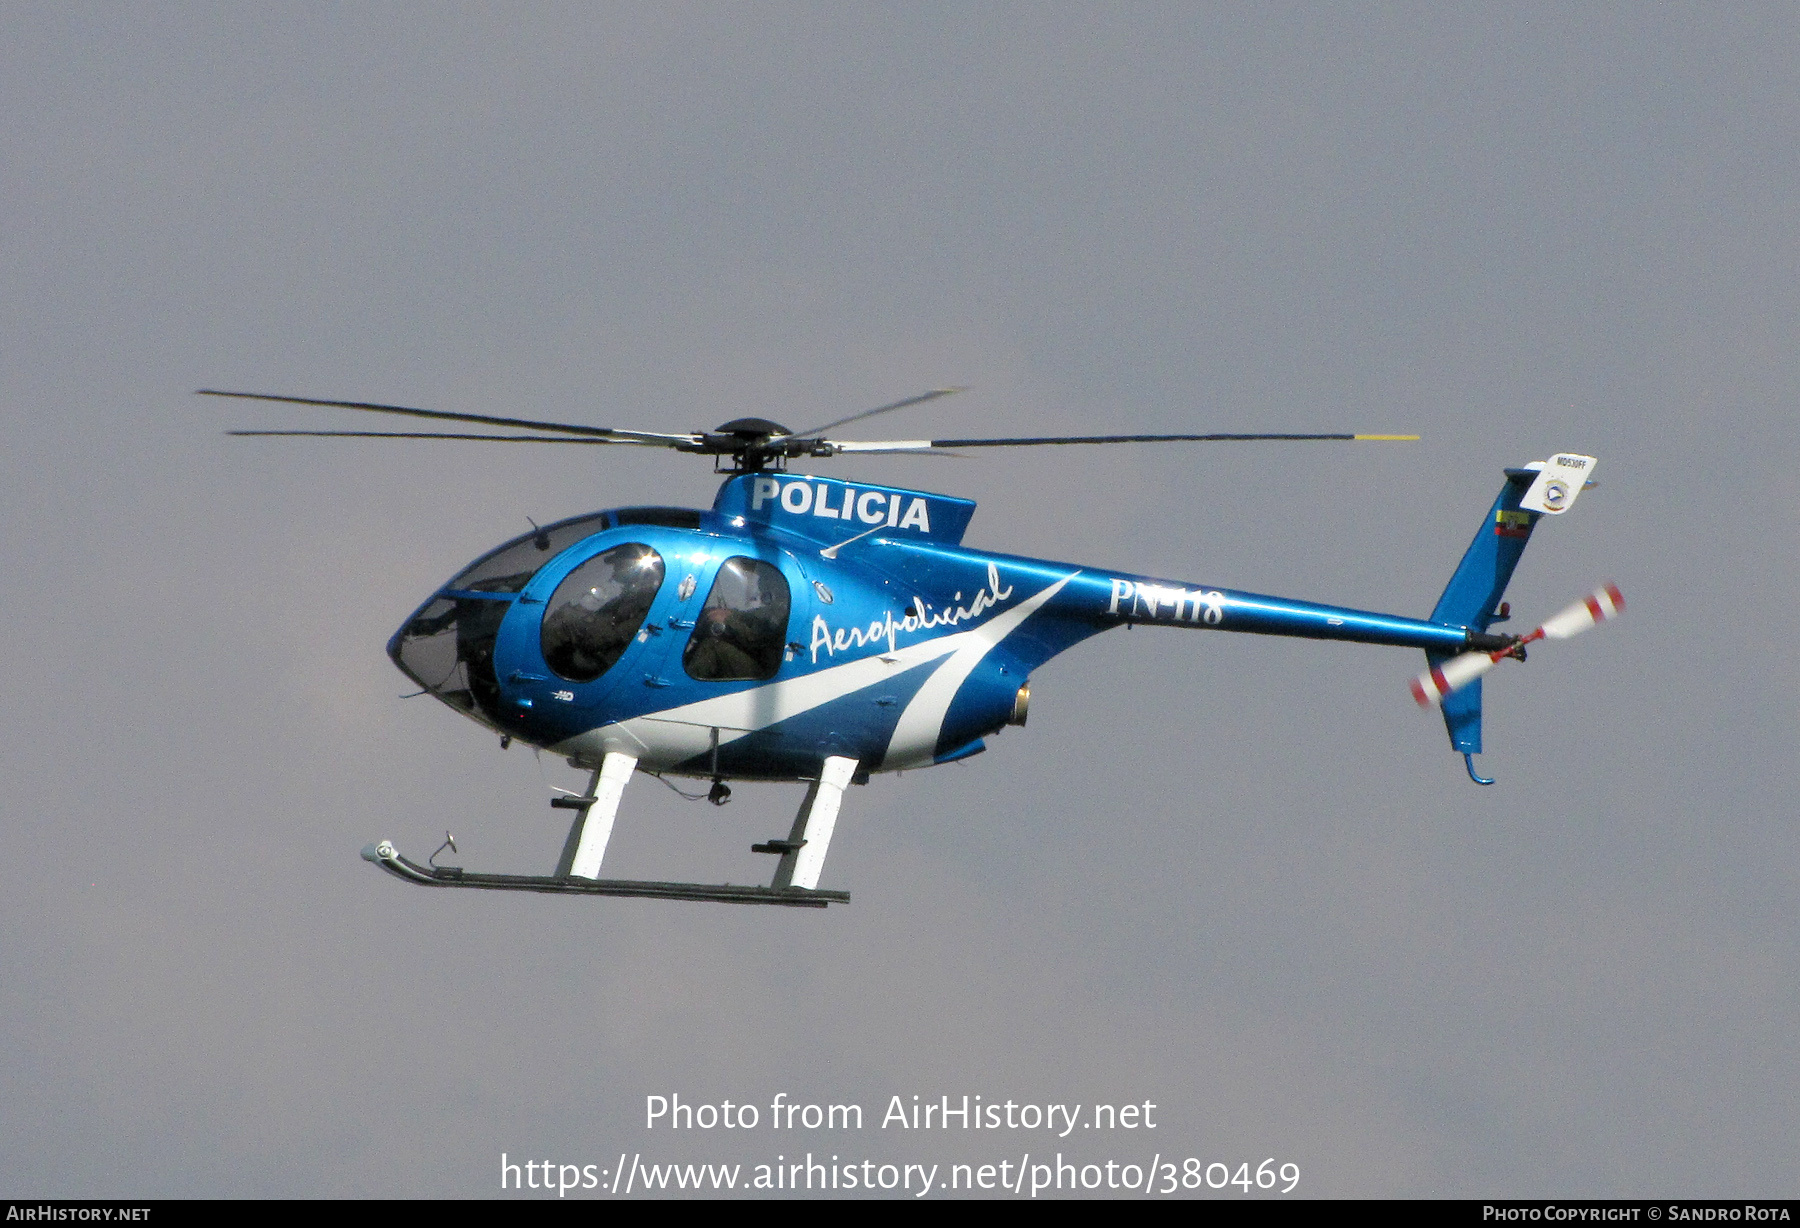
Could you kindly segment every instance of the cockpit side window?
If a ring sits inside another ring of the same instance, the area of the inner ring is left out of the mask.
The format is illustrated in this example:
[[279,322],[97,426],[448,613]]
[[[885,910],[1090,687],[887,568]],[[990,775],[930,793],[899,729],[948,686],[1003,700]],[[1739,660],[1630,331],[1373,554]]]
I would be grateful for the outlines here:
[[555,523],[507,543],[477,561],[443,587],[450,590],[479,592],[514,593],[522,591],[536,571],[557,554],[578,541],[601,531],[606,527],[604,514],[592,514]]
[[637,634],[664,579],[665,569],[661,556],[646,544],[630,543],[614,547],[580,564],[560,583],[547,604],[541,627],[540,644],[545,661],[560,677],[577,682],[593,681],[618,661]]
[[730,558],[721,565],[683,654],[683,666],[693,679],[705,681],[759,681],[774,678],[783,659],[790,608],[789,586],[777,567],[753,558]]

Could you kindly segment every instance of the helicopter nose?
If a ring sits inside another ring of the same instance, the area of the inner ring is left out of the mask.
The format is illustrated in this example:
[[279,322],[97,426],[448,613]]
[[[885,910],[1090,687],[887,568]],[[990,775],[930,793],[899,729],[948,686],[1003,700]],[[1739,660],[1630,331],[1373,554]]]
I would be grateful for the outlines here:
[[511,605],[506,601],[471,597],[454,597],[438,594],[406,621],[388,641],[388,654],[398,668],[427,693],[486,724],[502,720],[500,688],[493,665],[493,653],[500,626]]
[[438,595],[413,614],[392,636],[387,647],[389,656],[397,667],[423,689],[444,699],[449,692],[468,691],[458,676],[461,671],[457,650],[457,602]]

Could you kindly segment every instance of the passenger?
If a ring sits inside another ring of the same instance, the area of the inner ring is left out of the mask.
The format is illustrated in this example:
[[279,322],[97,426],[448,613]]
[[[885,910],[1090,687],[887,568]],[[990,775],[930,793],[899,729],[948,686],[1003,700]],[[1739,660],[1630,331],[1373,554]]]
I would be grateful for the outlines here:
[[690,641],[684,663],[691,677],[701,680],[731,681],[759,679],[769,675],[746,645],[754,646],[756,638],[744,613],[718,605],[702,611]]
[[778,570],[766,563],[740,557],[723,563],[684,653],[683,664],[691,677],[704,681],[768,680],[778,672],[783,657],[788,609],[787,587]]

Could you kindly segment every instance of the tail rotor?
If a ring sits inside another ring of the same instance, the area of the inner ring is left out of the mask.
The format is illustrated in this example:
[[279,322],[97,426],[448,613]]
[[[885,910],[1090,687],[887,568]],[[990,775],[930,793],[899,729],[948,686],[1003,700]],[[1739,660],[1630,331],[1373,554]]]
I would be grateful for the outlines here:
[[1624,599],[1618,587],[1609,583],[1554,615],[1533,631],[1517,639],[1507,648],[1492,652],[1477,651],[1460,654],[1422,673],[1411,682],[1410,688],[1415,701],[1423,708],[1438,707],[1451,694],[1480,678],[1509,656],[1524,661],[1526,645],[1541,640],[1565,640],[1624,612]]

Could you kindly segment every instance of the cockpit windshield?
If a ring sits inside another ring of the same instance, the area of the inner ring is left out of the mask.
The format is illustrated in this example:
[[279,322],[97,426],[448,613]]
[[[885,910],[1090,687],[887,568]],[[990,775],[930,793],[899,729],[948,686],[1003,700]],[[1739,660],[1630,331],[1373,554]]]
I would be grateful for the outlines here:
[[509,542],[483,556],[442,587],[443,591],[397,634],[389,649],[396,664],[429,693],[477,719],[500,729],[505,718],[493,657],[501,624],[512,607],[512,595],[521,592],[534,574],[564,549],[608,527],[604,512],[556,522]]
[[598,513],[561,521],[514,539],[479,559],[443,587],[450,590],[501,593],[521,592],[534,574],[554,556],[578,541],[601,531],[606,527],[606,514]]
[[512,603],[508,600],[478,597],[449,598],[440,595],[404,627],[389,648],[395,664],[427,692],[479,720],[484,719],[498,728],[502,717],[500,688],[493,665],[493,650],[501,624]]

